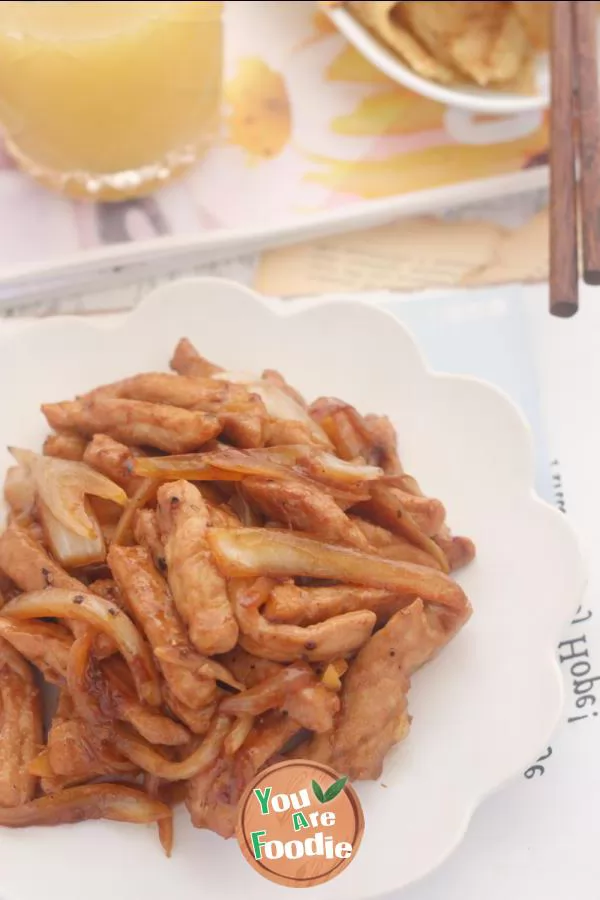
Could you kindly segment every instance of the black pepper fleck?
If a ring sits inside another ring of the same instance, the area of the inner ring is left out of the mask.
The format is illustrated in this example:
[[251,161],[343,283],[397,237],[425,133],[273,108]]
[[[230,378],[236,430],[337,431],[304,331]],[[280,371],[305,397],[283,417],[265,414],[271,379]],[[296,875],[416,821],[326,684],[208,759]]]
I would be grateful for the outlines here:
[[119,614],[119,612],[118,608],[114,607],[109,607],[108,612],[110,616],[115,617]]
[[72,602],[76,605],[80,605],[84,603],[85,597],[82,595],[77,595],[73,598]]
[[177,496],[172,496],[170,499],[170,505],[174,507],[178,506],[180,502],[180,498]]

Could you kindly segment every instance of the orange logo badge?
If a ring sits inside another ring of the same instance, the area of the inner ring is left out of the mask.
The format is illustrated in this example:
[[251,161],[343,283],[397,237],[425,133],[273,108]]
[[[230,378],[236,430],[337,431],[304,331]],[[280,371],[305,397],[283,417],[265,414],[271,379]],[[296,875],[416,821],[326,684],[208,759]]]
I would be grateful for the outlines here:
[[341,777],[329,767],[307,760],[298,759],[281,762],[259,773],[245,791],[241,801],[236,832],[239,844],[246,859],[260,874],[277,884],[296,887],[309,887],[329,881],[341,873],[356,856],[364,830],[364,817],[358,796],[346,777]]

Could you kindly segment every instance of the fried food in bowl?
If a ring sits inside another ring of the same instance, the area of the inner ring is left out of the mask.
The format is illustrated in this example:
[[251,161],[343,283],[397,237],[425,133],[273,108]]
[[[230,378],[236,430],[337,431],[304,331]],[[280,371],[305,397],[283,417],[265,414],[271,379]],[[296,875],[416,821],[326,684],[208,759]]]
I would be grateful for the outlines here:
[[531,4],[520,4],[490,0],[486,2],[454,2],[450,0],[406,0],[406,2],[351,2],[347,4],[354,15],[379,37],[419,75],[447,84],[470,82],[482,87],[515,85],[519,77],[524,75],[533,53],[533,45],[528,35],[537,35],[537,23],[544,20],[544,10],[535,11],[528,8]]
[[[319,0],[319,5],[337,29],[364,58],[390,79],[420,95],[455,108],[488,115],[514,115],[544,110],[550,103],[550,82],[549,59],[552,5],[544,0],[484,0],[362,0]],[[600,11],[600,3],[595,3],[596,12]]]

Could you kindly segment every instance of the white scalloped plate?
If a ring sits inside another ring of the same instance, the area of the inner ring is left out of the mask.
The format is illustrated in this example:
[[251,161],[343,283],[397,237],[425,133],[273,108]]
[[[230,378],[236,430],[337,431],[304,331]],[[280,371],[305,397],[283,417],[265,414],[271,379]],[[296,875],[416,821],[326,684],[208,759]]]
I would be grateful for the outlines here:
[[[444,499],[452,527],[475,538],[479,559],[459,577],[476,610],[471,623],[435,662],[416,675],[410,698],[413,727],[408,739],[390,753],[381,782],[359,784],[366,820],[366,834],[358,856],[344,875],[310,893],[317,899],[371,900],[400,888],[435,868],[458,844],[478,803],[535,759],[559,719],[563,686],[554,653],[562,628],[576,606],[584,584],[583,566],[574,536],[565,518],[534,495],[531,438],[520,413],[496,389],[472,379],[428,372],[410,335],[390,314],[356,302],[281,304],[266,301],[232,283],[208,279],[181,281],[157,290],[118,327],[94,326],[74,318],[48,320],[32,326],[2,345],[0,372],[3,390],[0,442],[38,447],[46,431],[38,406],[43,401],[53,401],[134,372],[165,367],[176,339],[187,334],[205,354],[233,370],[260,370],[266,366],[278,368],[308,396],[339,395],[366,411],[388,412],[398,429],[402,458],[427,491]],[[235,843],[191,828],[182,809],[177,818],[176,848],[171,861],[162,856],[154,829],[101,822],[56,828],[0,832],[0,896],[5,900],[37,900],[41,894],[66,900],[120,898],[195,900],[226,896],[260,900],[284,896],[285,889],[267,883],[245,863]],[[10,457],[2,449],[0,463],[7,467]]]

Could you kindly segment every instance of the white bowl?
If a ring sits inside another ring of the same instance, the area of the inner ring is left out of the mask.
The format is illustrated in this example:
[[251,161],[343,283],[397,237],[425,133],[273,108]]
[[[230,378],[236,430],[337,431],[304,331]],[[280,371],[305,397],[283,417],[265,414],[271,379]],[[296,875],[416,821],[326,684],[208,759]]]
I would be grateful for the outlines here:
[[430,99],[455,107],[486,114],[510,115],[545,109],[550,103],[548,54],[539,54],[536,59],[534,77],[536,92],[530,95],[512,93],[466,85],[450,86],[440,84],[419,75],[407,65],[345,8],[323,5],[323,10],[349,42],[372,64],[393,80]]
[[[403,461],[427,491],[445,501],[452,528],[475,539],[479,558],[459,576],[476,610],[470,623],[440,657],[415,676],[409,702],[414,722],[409,738],[390,753],[380,782],[358,783],[367,827],[360,851],[348,870],[329,884],[310,890],[315,899],[371,900],[398,889],[431,871],[458,845],[477,806],[486,795],[523,770],[540,754],[559,718],[562,705],[562,680],[554,652],[562,631],[578,603],[584,583],[583,562],[567,519],[534,495],[532,446],[529,432],[518,410],[497,390],[474,379],[430,372],[410,335],[390,314],[357,302],[275,303],[231,283],[211,279],[183,280],[159,289],[119,324],[97,326],[75,318],[50,319],[32,325],[0,346],[0,379],[5,386],[0,423],[0,447],[10,443],[38,448],[48,429],[38,409],[41,401],[56,401],[134,372],[164,368],[177,339],[187,334],[206,355],[233,370],[259,371],[268,366],[280,369],[306,396],[339,395],[365,411],[388,412],[398,430]],[[161,854],[155,829],[104,822],[24,831],[0,830],[0,897],[4,900],[38,900],[40,894],[78,900],[84,882],[86,900],[137,898],[148,900],[242,897],[246,900],[270,900],[290,893],[263,880],[245,863],[236,844],[191,827],[184,809],[177,814],[175,853],[170,861]],[[10,455],[2,448],[0,467],[10,465]]]

